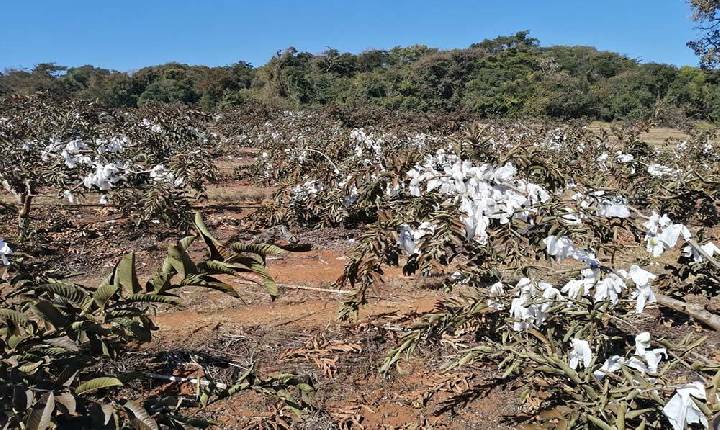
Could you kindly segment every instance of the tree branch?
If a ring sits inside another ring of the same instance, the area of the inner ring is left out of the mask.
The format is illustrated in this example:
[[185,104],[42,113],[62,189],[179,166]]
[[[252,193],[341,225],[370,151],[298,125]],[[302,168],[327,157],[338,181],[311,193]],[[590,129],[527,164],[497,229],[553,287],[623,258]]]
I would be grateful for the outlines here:
[[720,316],[712,313],[706,310],[702,307],[698,305],[691,304],[677,300],[665,295],[657,294],[656,297],[658,304],[674,310],[689,316],[696,320],[717,331],[720,331]]

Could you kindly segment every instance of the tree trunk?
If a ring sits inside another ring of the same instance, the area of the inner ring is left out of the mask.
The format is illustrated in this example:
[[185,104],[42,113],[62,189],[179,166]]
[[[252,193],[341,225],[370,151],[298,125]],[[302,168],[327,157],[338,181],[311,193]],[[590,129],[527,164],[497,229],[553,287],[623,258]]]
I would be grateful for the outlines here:
[[713,329],[720,332],[720,316],[717,315],[710,312],[698,305],[691,304],[677,300],[661,294],[657,294],[656,297],[658,305],[664,306],[687,315]]
[[28,180],[25,184],[25,188],[24,192],[16,194],[20,207],[18,213],[18,219],[19,237],[21,241],[26,239],[30,232],[30,214],[32,201],[34,196],[31,185]]

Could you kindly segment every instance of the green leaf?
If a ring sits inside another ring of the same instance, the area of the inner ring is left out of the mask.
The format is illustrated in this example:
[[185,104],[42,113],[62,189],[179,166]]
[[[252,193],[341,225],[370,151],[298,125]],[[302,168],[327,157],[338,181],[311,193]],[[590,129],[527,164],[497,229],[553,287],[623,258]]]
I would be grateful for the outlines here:
[[615,428],[604,421],[594,416],[587,414],[589,415],[586,415],[587,420],[599,428],[603,430],[615,430]]
[[230,264],[222,261],[214,260],[209,260],[202,263],[203,267],[204,268],[211,272],[216,273],[230,274],[231,275],[235,273],[235,269],[230,266]]
[[23,326],[27,325],[29,321],[26,315],[17,311],[10,309],[0,309],[0,318],[12,322],[16,326]]
[[267,291],[270,295],[273,300],[279,296],[278,288],[276,283],[269,273],[264,265],[259,264],[255,264],[251,266],[252,271],[261,277],[263,286],[265,287]]
[[117,309],[106,312],[105,316],[107,321],[119,318],[136,317],[145,315],[145,310],[138,308],[127,308],[123,309]]
[[192,260],[184,248],[179,244],[171,245],[168,248],[168,261],[179,275],[183,278],[187,277],[188,275],[196,273],[197,270]]
[[87,296],[86,291],[82,288],[75,285],[63,283],[48,283],[36,287],[37,290],[50,292],[55,295],[63,298],[75,304],[82,305]]
[[18,335],[14,334],[10,336],[9,336],[6,341],[7,345],[10,349],[15,349],[22,341],[27,339],[31,337],[30,335]]
[[99,307],[103,308],[107,302],[117,291],[118,287],[109,283],[105,282],[96,290],[93,296],[93,299]]
[[277,255],[275,256],[283,255],[286,251],[276,245],[263,243],[245,243],[235,242],[230,245],[231,249],[236,252],[241,253],[245,252],[257,254],[263,257],[270,255]]
[[51,323],[54,327],[59,328],[66,327],[69,323],[68,319],[55,305],[48,301],[44,300],[39,300],[30,306],[30,309],[37,315],[45,321]]
[[243,252],[245,253],[236,254],[232,256],[229,260],[239,265],[248,267],[254,264],[258,264],[265,265],[265,261],[264,257],[258,254]]
[[253,271],[250,265],[254,263],[245,264],[236,262],[226,261],[208,260],[200,264],[204,267],[203,268],[210,272],[214,274],[220,273],[232,275],[236,274],[238,272],[251,272]]
[[41,366],[43,362],[41,361],[37,361],[39,362],[27,363],[26,363],[18,367],[18,370],[23,373],[27,374],[31,374],[35,373],[37,369]]
[[169,278],[173,276],[176,272],[172,264],[171,265],[170,257],[168,256],[167,255],[163,262],[161,269],[159,273]]
[[199,402],[200,400],[200,404],[202,407],[206,407],[210,399],[209,393],[207,391],[203,391],[200,395]]
[[211,276],[207,276],[188,285],[194,285],[207,288],[216,290],[221,291],[232,296],[233,297],[238,298],[240,297],[236,290],[231,286]]
[[314,393],[315,391],[315,389],[313,387],[306,383],[302,383],[302,382],[297,384],[297,387],[301,392],[306,393]]
[[189,249],[189,248],[194,242],[196,238],[196,236],[187,236],[185,237],[179,241],[181,247],[185,250]]
[[194,221],[196,227],[204,241],[210,252],[210,258],[214,260],[219,260],[224,259],[219,251],[220,245],[219,241],[215,239],[205,224],[200,213],[196,211]]
[[134,294],[140,291],[140,286],[136,272],[135,255],[134,253],[129,253],[124,256],[118,264],[115,270],[115,284],[119,286],[123,296]]
[[401,345],[391,350],[386,357],[382,365],[379,370],[379,374],[387,374],[390,370],[400,359],[403,353],[409,353],[415,346],[417,342],[419,337],[419,333],[412,333],[408,335]]
[[151,291],[157,293],[161,293],[165,291],[170,285],[170,280],[172,276],[176,273],[171,262],[170,257],[166,257],[163,262],[162,268],[154,274],[152,278],[147,282],[146,287],[146,291]]
[[75,391],[79,395],[101,389],[115,387],[123,386],[123,383],[119,379],[112,377],[102,377],[89,380],[79,384]]
[[127,302],[143,303],[155,303],[174,304],[178,303],[178,299],[172,296],[153,294],[134,294],[125,298]]

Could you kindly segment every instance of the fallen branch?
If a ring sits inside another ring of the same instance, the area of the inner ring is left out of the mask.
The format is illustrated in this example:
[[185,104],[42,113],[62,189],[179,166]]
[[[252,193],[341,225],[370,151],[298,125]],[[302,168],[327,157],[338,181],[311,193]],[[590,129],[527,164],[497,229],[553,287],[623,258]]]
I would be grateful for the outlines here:
[[[122,205],[109,203],[105,204],[101,203],[71,203],[61,202],[57,203],[51,202],[42,202],[38,203],[33,203],[33,206],[38,207],[61,207],[69,209],[94,208],[106,208],[119,209],[123,207]],[[195,204],[191,205],[191,209],[252,209],[262,207],[262,204],[257,202],[231,202],[208,203],[202,204]]]
[[720,263],[713,257],[706,252],[698,243],[691,239],[686,240],[686,242],[700,254],[705,260],[709,262],[718,269],[720,270]]
[[687,315],[700,322],[717,331],[720,331],[720,316],[709,312],[700,306],[683,302],[661,294],[656,295],[656,297],[658,304]]
[[349,295],[355,292],[351,290],[333,289],[312,287],[300,285],[293,285],[279,284],[278,286],[281,288],[303,290],[307,290],[312,291],[333,293],[338,294]]
[[[188,378],[157,374],[153,373],[148,373],[147,376],[154,379],[159,379],[166,380],[172,382],[183,383],[187,383],[204,386],[211,386],[212,382],[204,379],[194,378]],[[213,384],[220,389],[227,389],[227,384],[222,383],[218,382]]]

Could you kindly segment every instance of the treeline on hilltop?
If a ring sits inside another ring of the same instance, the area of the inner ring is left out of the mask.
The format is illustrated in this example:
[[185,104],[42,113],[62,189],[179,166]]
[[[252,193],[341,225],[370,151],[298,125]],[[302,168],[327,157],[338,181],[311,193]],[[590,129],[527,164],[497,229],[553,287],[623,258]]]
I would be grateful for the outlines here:
[[464,49],[441,50],[420,45],[382,50],[368,50],[358,54],[344,53],[331,49],[317,55],[289,48],[276,54],[267,64],[256,68],[245,62],[220,67],[194,66],[174,63],[148,67],[128,73],[87,66],[65,68],[54,64],[40,64],[30,70],[8,70],[0,75],[0,95],[45,92],[60,96],[95,101],[111,107],[133,107],[155,102],[180,102],[213,110],[260,103],[285,108],[331,105],[344,107],[371,106],[403,111],[444,112],[461,111],[489,117],[506,116],[545,116],[557,118],[586,118],[612,121],[646,119],[669,122],[685,119],[720,121],[720,72],[661,64],[644,64],[620,54],[599,51],[591,47],[569,46],[543,47],[525,31],[516,34],[483,41]]

